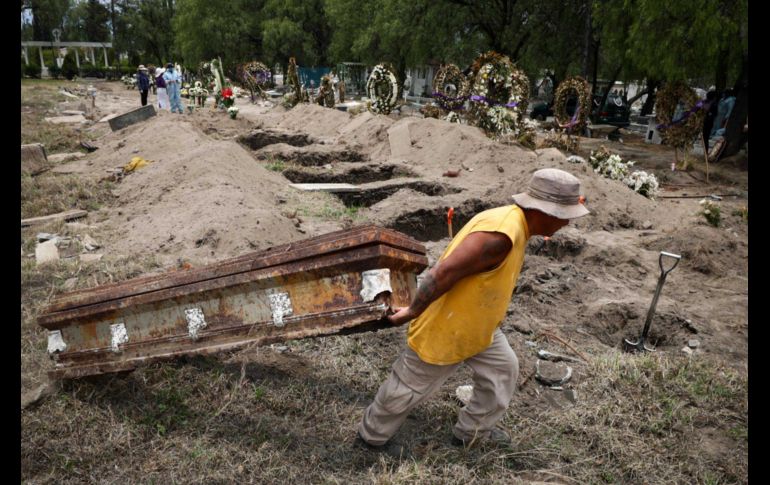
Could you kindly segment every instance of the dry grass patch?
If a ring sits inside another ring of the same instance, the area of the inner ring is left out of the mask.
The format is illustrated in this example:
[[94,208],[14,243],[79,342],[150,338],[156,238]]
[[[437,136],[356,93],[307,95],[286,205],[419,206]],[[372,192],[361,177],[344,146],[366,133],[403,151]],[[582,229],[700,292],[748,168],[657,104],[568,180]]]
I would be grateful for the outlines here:
[[25,175],[21,176],[21,218],[27,218],[48,215],[72,209],[80,209],[90,211],[96,211],[105,204],[114,199],[112,192],[114,185],[111,181],[99,181],[74,175],[43,174],[35,177]]
[[84,264],[77,260],[63,260],[38,267],[34,258],[23,258],[21,264],[21,366],[22,388],[31,389],[46,381],[45,373],[52,368],[47,352],[47,331],[36,323],[37,317],[52,297],[64,291],[64,283],[71,278],[77,279],[74,289],[87,288],[107,283],[122,281],[143,275],[158,269],[159,265],[153,255],[139,260],[127,258],[115,260],[106,259],[94,264]]
[[93,140],[93,135],[81,129],[78,125],[66,124],[56,124],[45,121],[46,117],[57,116],[53,110],[59,102],[70,101],[74,100],[59,93],[59,86],[66,86],[75,87],[76,83],[60,80],[21,80],[21,144],[42,143],[45,147],[47,153],[67,152],[80,151],[80,140]]

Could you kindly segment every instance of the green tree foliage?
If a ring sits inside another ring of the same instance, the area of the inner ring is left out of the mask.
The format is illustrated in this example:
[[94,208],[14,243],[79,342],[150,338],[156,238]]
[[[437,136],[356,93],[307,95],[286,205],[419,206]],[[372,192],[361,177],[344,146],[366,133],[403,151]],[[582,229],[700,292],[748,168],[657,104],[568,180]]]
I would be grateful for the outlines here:
[[32,40],[41,41],[53,41],[52,30],[55,28],[63,29],[64,25],[64,19],[67,13],[71,8],[73,4],[72,0],[27,0],[26,3],[32,16]]
[[117,45],[130,53],[138,51],[144,53],[143,63],[154,62],[159,65],[165,62],[176,60],[171,58],[179,55],[175,49],[175,41],[172,23],[175,13],[175,0],[122,0],[116,3],[116,11],[120,12],[121,24],[117,34]]
[[[602,50],[608,58],[621,60],[630,72],[641,72],[653,77],[672,81],[714,77],[718,69],[723,72],[731,72],[734,80],[740,67],[741,54],[747,50],[747,41],[739,36],[742,27],[748,23],[747,0],[682,0],[675,2],[664,0],[638,0],[604,1],[594,1],[594,18],[600,33]],[[730,52],[727,65],[717,66],[720,52]]]
[[264,19],[262,23],[263,42],[266,59],[271,65],[276,62],[286,64],[289,57],[295,57],[299,65],[327,65],[327,52],[331,36],[330,28],[325,13],[323,0],[267,0],[264,9]]
[[213,2],[209,0],[177,0],[176,13],[173,23],[173,29],[179,50],[186,64],[193,67],[202,61],[209,61],[214,58],[221,57],[228,72],[235,63],[251,58],[257,59],[261,53],[262,38],[260,24],[264,0],[234,0],[230,2]]
[[109,20],[109,10],[97,0],[80,1],[73,4],[64,17],[64,27],[62,36],[62,40],[92,42],[109,42],[111,38],[108,24]]

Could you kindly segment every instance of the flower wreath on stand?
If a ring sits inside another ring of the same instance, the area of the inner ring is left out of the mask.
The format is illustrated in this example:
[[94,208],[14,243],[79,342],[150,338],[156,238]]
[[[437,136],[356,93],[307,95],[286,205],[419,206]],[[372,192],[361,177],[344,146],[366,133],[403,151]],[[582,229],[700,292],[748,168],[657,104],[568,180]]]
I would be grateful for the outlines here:
[[371,104],[369,108],[372,112],[379,114],[389,114],[396,105],[398,98],[398,82],[393,70],[388,68],[385,64],[378,64],[373,70],[367,81],[366,88],[367,97],[371,100]]
[[[694,90],[681,81],[666,83],[658,92],[655,106],[657,126],[663,143],[675,147],[675,162],[678,162],[678,149],[685,150],[690,147],[697,136],[701,133],[703,120],[705,116],[704,102],[699,100]],[[682,168],[686,170],[686,158]]]
[[204,107],[206,99],[209,94],[209,91],[203,88],[201,81],[196,81],[193,88],[189,90],[190,97],[192,97],[196,106]]
[[473,64],[473,79],[470,100],[470,117],[472,121],[489,135],[495,138],[510,134],[517,136],[522,115],[527,104],[529,82],[523,72],[515,67],[508,57],[495,52],[491,51],[478,57]]
[[[591,100],[591,90],[587,81],[581,77],[576,76],[567,79],[560,83],[554,95],[554,116],[559,130],[553,129],[554,133],[546,139],[545,145],[559,148],[576,154],[579,147],[579,139],[576,135],[582,133],[586,126],[588,115],[592,107]],[[566,110],[567,101],[572,97],[578,97],[575,111],[571,117]]]
[[303,100],[303,94],[302,87],[299,81],[298,72],[295,57],[290,57],[288,65],[286,79],[286,85],[290,88],[289,92],[284,95],[283,100],[283,105],[288,108],[292,108],[293,107]]
[[327,107],[334,107],[335,102],[334,97],[334,93],[331,80],[328,74],[321,78],[321,85],[317,96],[315,100],[319,105]]
[[238,66],[238,76],[240,80],[250,93],[252,103],[256,102],[256,95],[266,100],[266,91],[272,79],[272,74],[269,68],[263,63],[256,61],[252,61]]
[[[587,81],[581,77],[577,76],[566,79],[560,83],[554,97],[554,116],[560,129],[569,135],[582,133],[587,124],[587,118],[592,107],[591,100],[591,90]],[[566,107],[568,99],[573,96],[577,97],[577,103],[574,114],[571,117],[567,112]]]
[[470,86],[470,82],[455,64],[448,64],[440,67],[433,81],[433,97],[436,103],[443,111],[452,112],[462,110],[466,101],[469,97]]

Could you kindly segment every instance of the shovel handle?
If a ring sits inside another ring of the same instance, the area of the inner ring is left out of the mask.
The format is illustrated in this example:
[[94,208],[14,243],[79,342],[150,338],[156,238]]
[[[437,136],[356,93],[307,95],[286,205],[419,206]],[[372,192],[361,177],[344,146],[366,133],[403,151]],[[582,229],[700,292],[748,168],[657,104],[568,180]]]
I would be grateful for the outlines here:
[[[675,268],[678,264],[681,259],[681,255],[661,251],[659,258],[659,264],[661,271],[661,275],[665,276]],[[673,265],[668,269],[664,269],[664,265],[663,263],[664,257],[672,258],[675,260]]]

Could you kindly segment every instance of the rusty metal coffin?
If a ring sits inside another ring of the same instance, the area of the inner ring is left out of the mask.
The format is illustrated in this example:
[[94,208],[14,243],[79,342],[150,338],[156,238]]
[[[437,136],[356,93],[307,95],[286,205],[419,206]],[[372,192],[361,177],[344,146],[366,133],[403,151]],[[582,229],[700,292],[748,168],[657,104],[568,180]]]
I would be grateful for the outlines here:
[[382,320],[390,306],[408,306],[416,288],[416,276],[428,265],[424,245],[396,231],[373,226],[362,226],[349,230],[336,232],[244,255],[200,268],[131,280],[63,294],[55,298],[38,318],[38,323],[49,331],[48,350],[55,363],[52,377],[70,378],[132,369],[143,363],[186,355],[211,353],[251,345],[263,345],[298,338],[373,330],[388,325]]

